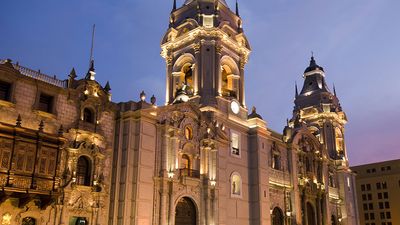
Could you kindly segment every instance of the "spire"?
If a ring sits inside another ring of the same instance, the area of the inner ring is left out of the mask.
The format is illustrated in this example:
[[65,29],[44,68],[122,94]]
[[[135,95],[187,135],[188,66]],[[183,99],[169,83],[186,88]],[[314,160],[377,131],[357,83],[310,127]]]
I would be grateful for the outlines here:
[[92,33],[91,48],[90,54],[90,58],[89,63],[91,64],[92,61],[94,61],[93,54],[94,49],[94,45],[95,29],[95,24],[93,24]]
[[239,16],[240,16],[239,13],[239,7],[238,0],[236,0],[236,15]]
[[111,89],[109,82],[108,80],[104,88],[105,92],[109,93]]
[[337,96],[336,91],[335,84],[333,84],[334,97],[335,96]]
[[297,98],[299,94],[298,93],[298,89],[297,82],[295,82],[295,97]]
[[173,5],[173,7],[172,12],[176,11],[177,7],[177,5],[176,0],[174,0]]
[[88,72],[85,78],[86,79],[95,80],[95,75],[94,62],[94,58],[93,54],[94,50],[94,46],[95,30],[95,24],[93,24],[92,36],[91,47],[90,53],[89,68]]
[[75,68],[72,68],[72,69],[69,75],[68,75],[71,79],[75,79],[77,77],[76,73]]

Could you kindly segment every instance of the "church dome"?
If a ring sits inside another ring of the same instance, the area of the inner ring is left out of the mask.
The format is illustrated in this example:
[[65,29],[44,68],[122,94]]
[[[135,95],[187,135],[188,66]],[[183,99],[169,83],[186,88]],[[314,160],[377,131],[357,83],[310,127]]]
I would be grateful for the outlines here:
[[311,57],[310,64],[306,69],[304,73],[307,73],[312,71],[319,70],[323,72],[324,72],[324,71],[323,67],[319,66],[316,62],[314,58],[315,57]]
[[[184,4],[187,5],[194,1],[197,1],[195,0],[186,0]],[[218,1],[228,7],[228,5],[225,0],[220,0]]]

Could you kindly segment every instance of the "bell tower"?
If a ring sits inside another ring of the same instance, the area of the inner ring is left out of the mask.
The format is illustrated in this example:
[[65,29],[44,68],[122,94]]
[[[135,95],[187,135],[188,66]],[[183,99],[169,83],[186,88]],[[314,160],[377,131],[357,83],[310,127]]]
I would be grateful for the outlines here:
[[204,106],[213,106],[217,107],[225,102],[236,101],[241,108],[246,108],[245,100],[244,79],[244,68],[250,53],[250,47],[242,28],[242,20],[239,15],[238,5],[236,3],[236,10],[232,11],[224,0],[187,0],[181,7],[177,7],[175,0],[172,11],[170,15],[169,28],[164,37],[161,46],[162,50],[161,55],[166,61],[166,105],[182,102],[194,101]]
[[295,106],[293,113],[293,118],[291,121],[293,126],[305,124],[311,132],[319,139],[320,143],[324,145],[328,155],[331,160],[336,160],[343,161],[345,165],[348,165],[348,161],[344,139],[344,126],[347,122],[346,114],[343,111],[336,94],[335,87],[333,93],[328,87],[325,80],[325,73],[323,67],[319,66],[313,57],[311,57],[310,64],[306,69],[303,76],[304,82],[301,92],[299,93],[296,86]]

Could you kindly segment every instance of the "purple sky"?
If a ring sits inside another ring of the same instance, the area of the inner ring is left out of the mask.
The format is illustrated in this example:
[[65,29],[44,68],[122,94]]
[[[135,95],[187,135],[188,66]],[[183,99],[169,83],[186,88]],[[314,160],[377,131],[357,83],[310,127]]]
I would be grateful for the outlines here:
[[[301,1],[283,0],[239,0],[241,16],[244,20],[244,28],[253,50],[246,72],[247,103],[249,107],[255,105],[270,127],[281,132],[287,118],[291,116],[293,104],[295,80],[302,85],[302,73],[308,64],[311,50],[315,52],[317,63],[324,67],[329,85],[335,84],[342,105],[348,116],[349,121],[346,132],[347,148],[352,165],[400,158],[400,150],[398,142],[400,138],[400,15],[400,1],[391,0],[338,0],[332,1],[310,0]],[[81,76],[87,71],[90,45],[91,26],[95,22],[97,27],[95,49],[97,79],[103,84],[110,79],[114,101],[137,100],[141,89],[149,95],[154,94],[158,97],[158,104],[163,104],[164,97],[165,65],[160,55],[160,41],[168,26],[168,16],[172,6],[172,0],[80,0],[58,1],[51,0],[31,1],[14,0],[1,2],[0,11],[0,58],[11,58],[23,65],[64,79],[73,66]],[[228,1],[229,5],[234,6],[233,0]],[[182,4],[183,0],[178,0],[178,4]]]

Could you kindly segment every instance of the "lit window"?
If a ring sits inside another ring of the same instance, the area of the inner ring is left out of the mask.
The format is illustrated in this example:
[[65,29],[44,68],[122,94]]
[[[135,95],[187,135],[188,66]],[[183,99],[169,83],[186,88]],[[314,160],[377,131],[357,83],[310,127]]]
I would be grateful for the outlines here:
[[2,215],[2,219],[1,224],[4,225],[11,225],[11,221],[12,217],[10,213],[6,213]]
[[214,15],[203,15],[203,26],[207,28],[210,28],[214,27]]
[[192,128],[188,126],[188,127],[185,128],[185,136],[186,140],[192,140],[193,138],[193,133]]
[[231,135],[231,154],[235,156],[240,156],[240,139],[239,134],[232,132]]

